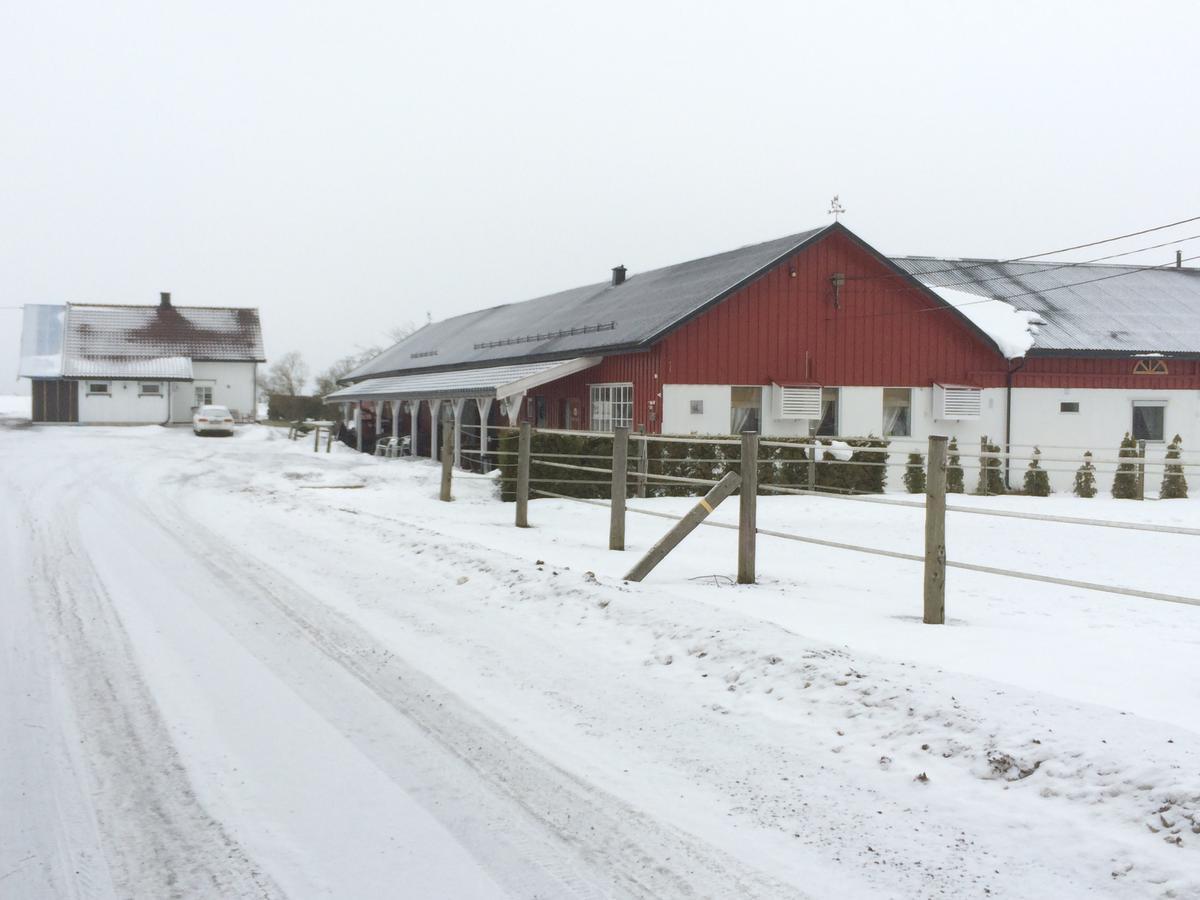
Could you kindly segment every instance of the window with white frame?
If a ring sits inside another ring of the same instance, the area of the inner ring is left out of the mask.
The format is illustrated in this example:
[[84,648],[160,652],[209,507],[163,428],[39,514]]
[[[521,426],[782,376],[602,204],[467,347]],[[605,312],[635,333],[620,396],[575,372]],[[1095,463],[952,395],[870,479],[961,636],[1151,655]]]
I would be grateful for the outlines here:
[[139,383],[139,396],[162,396],[161,384],[157,383]]
[[633,384],[598,384],[590,386],[590,399],[591,431],[610,432],[617,426],[631,426],[633,407]]
[[837,436],[839,426],[839,398],[840,392],[838,388],[822,388],[821,395],[821,419],[812,421],[812,434],[820,436]]
[[110,387],[109,383],[88,382],[87,390],[88,396],[105,396],[110,395]]
[[890,437],[904,437],[911,436],[911,422],[912,392],[910,388],[884,388],[883,395],[883,435]]
[[754,386],[732,386],[731,391],[731,420],[730,433],[736,435],[746,431],[761,432],[761,424],[762,387]]
[[199,406],[210,405],[213,403],[213,390],[212,386],[206,386],[196,385],[194,389],[194,406],[199,407]]
[[1165,428],[1165,401],[1133,401],[1131,434],[1134,439],[1155,442],[1160,442],[1164,440]]

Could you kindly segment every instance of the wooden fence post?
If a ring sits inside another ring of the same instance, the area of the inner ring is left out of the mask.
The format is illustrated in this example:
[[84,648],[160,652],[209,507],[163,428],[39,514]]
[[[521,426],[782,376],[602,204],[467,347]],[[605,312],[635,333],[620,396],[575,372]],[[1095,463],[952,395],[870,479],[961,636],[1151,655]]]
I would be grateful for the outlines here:
[[924,609],[923,620],[925,624],[945,624],[945,584],[946,562],[945,531],[946,496],[946,458],[947,436],[931,435],[928,442],[926,489],[924,583]]
[[314,453],[319,451],[320,440],[321,432],[321,426],[317,424],[314,428]]
[[645,499],[647,491],[648,457],[648,447],[649,443],[645,438],[645,425],[639,425],[639,432],[643,438],[638,442],[637,475],[636,496],[640,499]]
[[1144,500],[1145,496],[1145,472],[1146,440],[1138,440],[1138,450],[1139,462],[1137,468],[1137,472],[1136,487],[1138,500]]
[[810,491],[815,491],[816,485],[816,466],[817,460],[816,456],[817,452],[818,442],[815,436],[810,439],[808,454],[807,479],[807,489]]
[[525,528],[529,527],[528,518],[529,485],[532,430],[530,423],[526,421],[520,423],[518,454],[516,491],[516,503],[515,526]]
[[758,436],[756,432],[747,431],[742,434],[740,471],[741,475],[738,558],[738,572],[737,581],[741,584],[754,584],[756,580],[756,522]]
[[640,582],[692,531],[726,498],[741,485],[741,477],[735,472],[729,472],[661,539],[660,539],[624,578],[628,581]]
[[609,544],[610,550],[624,551],[627,485],[627,466],[629,435],[629,426],[615,426],[613,436]]
[[441,479],[440,500],[446,502],[451,501],[453,454],[454,443],[451,429],[444,427],[441,455]]

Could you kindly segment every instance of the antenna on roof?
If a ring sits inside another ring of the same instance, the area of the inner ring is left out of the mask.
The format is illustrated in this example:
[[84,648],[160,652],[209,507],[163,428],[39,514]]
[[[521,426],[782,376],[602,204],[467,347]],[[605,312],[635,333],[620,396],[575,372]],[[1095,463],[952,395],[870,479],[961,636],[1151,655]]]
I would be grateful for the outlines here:
[[834,215],[836,223],[840,214],[846,212],[845,207],[839,202],[839,195],[834,195],[831,201],[830,207],[827,213]]

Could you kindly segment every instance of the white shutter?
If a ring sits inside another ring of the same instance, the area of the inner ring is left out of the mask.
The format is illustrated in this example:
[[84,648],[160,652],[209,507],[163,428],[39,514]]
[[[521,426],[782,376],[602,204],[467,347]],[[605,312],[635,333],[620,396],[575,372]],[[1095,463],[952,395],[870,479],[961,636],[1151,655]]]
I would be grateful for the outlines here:
[[821,408],[822,390],[820,386],[808,386],[798,387],[776,386],[776,419],[821,419]]
[[982,392],[980,388],[961,386],[946,386],[934,384],[934,418],[940,420],[971,420],[980,418],[982,410]]

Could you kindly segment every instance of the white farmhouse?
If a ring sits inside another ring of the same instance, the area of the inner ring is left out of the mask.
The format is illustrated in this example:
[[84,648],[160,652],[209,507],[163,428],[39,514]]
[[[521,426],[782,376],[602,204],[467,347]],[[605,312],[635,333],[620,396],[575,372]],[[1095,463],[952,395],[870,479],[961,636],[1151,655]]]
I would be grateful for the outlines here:
[[254,418],[257,368],[264,358],[259,312],[251,308],[173,306],[169,293],[162,293],[159,305],[118,305],[102,304],[26,305],[24,314],[19,375],[32,380],[32,420],[45,423],[114,424],[189,423],[195,407],[205,404],[225,405],[242,418]]

